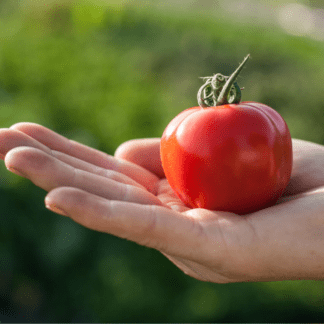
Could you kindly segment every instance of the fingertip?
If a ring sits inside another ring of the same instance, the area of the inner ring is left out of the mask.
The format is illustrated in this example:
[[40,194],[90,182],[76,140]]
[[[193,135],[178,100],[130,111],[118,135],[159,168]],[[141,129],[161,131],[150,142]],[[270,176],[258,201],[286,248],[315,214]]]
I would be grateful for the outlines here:
[[68,214],[65,210],[66,206],[66,203],[69,198],[69,193],[71,193],[71,188],[64,187],[60,187],[52,190],[47,194],[44,200],[45,206],[45,207],[53,212],[54,212],[63,216],[68,216]]
[[83,209],[87,204],[87,196],[92,195],[83,190],[72,187],[58,187],[50,191],[49,191],[45,198],[45,205],[47,204],[52,205],[61,206],[61,209],[69,211],[72,208],[77,207]]
[[8,129],[12,129],[20,131],[21,130],[25,129],[26,127],[35,126],[39,126],[38,124],[29,122],[19,122],[14,124]]
[[40,170],[46,162],[49,156],[43,151],[33,147],[27,146],[20,146],[12,149],[6,154],[4,161],[7,168],[11,168],[11,167],[23,170],[23,169],[30,170]]
[[139,148],[144,149],[151,150],[158,149],[159,151],[160,143],[160,138],[146,138],[142,139],[133,139],[125,142],[120,145],[116,150],[114,156],[116,157],[125,159],[131,157],[135,154],[136,154]]
[[17,159],[17,153],[18,155],[20,151],[26,147],[16,147],[8,151],[4,157],[4,162],[6,167],[9,168],[14,165],[16,165]]
[[118,146],[114,154],[114,155],[116,158],[127,159],[127,157],[129,153],[134,147],[137,143],[138,140],[130,140],[126,142],[125,142]]
[[48,192],[45,198],[45,203],[50,203],[54,202],[58,203],[62,201],[64,199],[62,198],[67,198],[75,189],[71,187],[58,187]]
[[145,139],[136,139],[128,141],[120,145],[115,152],[115,157],[126,160],[141,166],[161,178],[165,177],[164,172],[162,166],[160,155],[160,138],[149,138]]
[[49,131],[53,133],[53,131],[52,131],[46,127],[36,123],[28,122],[20,122],[11,126],[10,129],[14,131],[17,131],[26,135],[40,142],[42,142],[41,140],[42,138],[46,138]]
[[4,129],[0,129],[0,141],[1,145],[0,146],[0,150],[1,158],[3,159],[10,150],[16,147],[25,140],[25,136],[20,132],[18,130],[6,128],[2,128]]

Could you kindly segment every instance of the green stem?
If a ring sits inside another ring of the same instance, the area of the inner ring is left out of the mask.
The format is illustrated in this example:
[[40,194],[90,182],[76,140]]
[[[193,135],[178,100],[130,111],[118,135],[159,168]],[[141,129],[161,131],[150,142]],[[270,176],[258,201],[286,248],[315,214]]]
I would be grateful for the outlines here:
[[229,78],[223,87],[218,97],[217,98],[216,106],[227,104],[227,98],[232,86],[234,83],[237,77],[243,68],[250,56],[250,54],[248,54],[245,58],[244,60],[239,66],[233,73]]

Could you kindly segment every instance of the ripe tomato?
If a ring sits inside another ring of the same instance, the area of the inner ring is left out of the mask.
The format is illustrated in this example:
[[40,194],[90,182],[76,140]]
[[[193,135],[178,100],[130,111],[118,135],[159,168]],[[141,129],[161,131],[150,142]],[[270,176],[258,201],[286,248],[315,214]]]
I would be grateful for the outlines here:
[[161,153],[162,165],[168,182],[180,199],[187,205],[193,208],[204,208],[212,210],[228,211],[240,214],[246,214],[273,205],[282,194],[290,179],[292,167],[292,143],[290,133],[286,123],[279,113],[268,106],[260,103],[250,101],[237,104],[228,104],[204,108],[200,107],[194,107],[183,111],[170,122],[163,133],[161,141]]

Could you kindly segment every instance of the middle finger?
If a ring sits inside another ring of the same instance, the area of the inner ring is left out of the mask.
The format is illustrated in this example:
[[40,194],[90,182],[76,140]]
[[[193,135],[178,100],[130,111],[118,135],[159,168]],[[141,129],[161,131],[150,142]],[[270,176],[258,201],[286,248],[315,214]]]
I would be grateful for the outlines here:
[[[22,174],[34,183],[34,184],[47,191],[51,190],[58,187],[67,186],[78,188],[107,199],[118,200],[146,204],[163,205],[158,198],[146,190],[136,185],[136,182],[123,175],[113,171],[107,170],[106,176],[96,174],[83,170],[79,169],[56,158],[38,149],[27,147],[18,147],[8,152],[5,158],[6,167],[20,170]],[[55,152],[61,155],[62,153]]]

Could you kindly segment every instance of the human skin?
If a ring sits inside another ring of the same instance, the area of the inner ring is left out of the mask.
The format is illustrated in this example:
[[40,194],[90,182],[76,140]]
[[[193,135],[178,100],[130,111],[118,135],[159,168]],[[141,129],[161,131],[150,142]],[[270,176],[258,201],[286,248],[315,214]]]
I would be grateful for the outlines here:
[[189,208],[184,205],[173,192],[164,176],[160,158],[160,138],[132,140],[122,144],[117,150],[114,157],[66,138],[40,125],[31,123],[18,123],[7,129],[0,129],[0,153],[7,167],[15,173],[23,176],[48,192],[44,203],[55,212],[65,214],[76,222],[91,229],[111,234],[157,250],[163,254],[185,273],[199,280],[217,283],[294,280],[301,279],[324,280],[324,146],[309,142],[293,139],[293,167],[291,179],[283,195],[276,205],[241,217],[233,213]]

